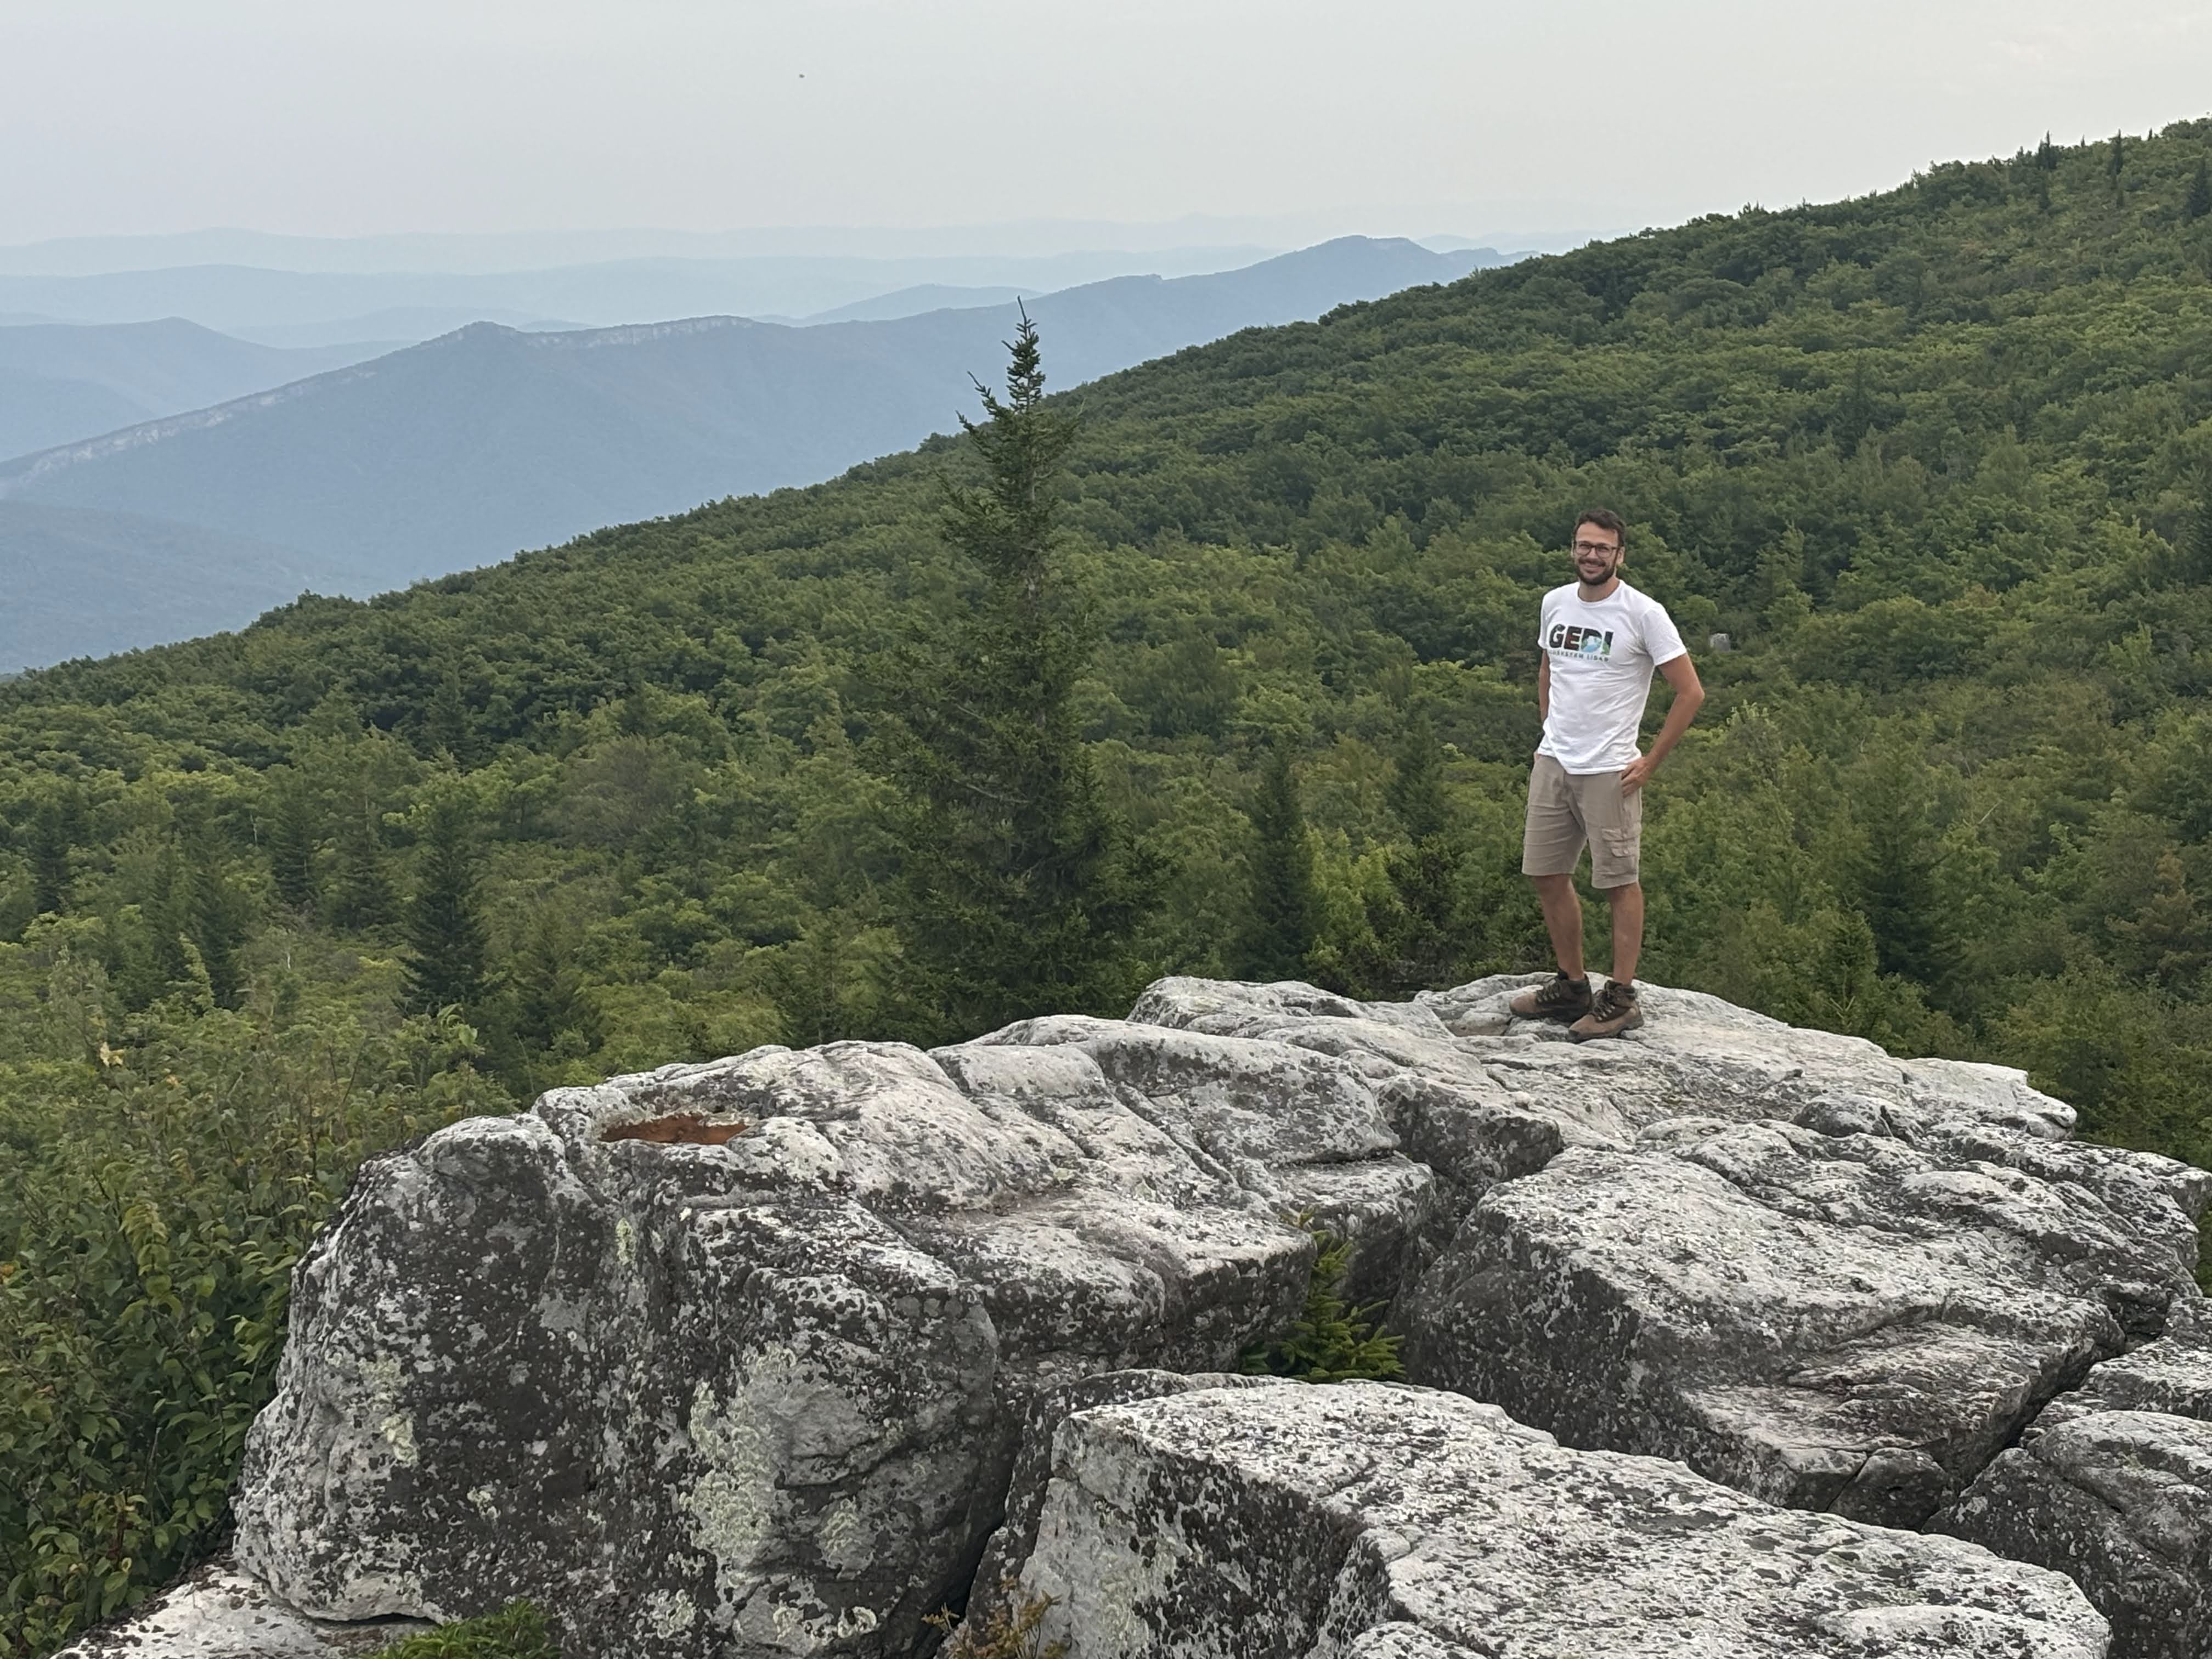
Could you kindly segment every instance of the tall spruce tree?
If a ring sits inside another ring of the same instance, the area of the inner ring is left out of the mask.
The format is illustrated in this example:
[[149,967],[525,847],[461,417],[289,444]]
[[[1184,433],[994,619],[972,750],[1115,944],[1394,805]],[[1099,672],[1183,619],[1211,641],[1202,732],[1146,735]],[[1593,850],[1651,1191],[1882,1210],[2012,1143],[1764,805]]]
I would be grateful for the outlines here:
[[1898,735],[1870,747],[1850,780],[1851,811],[1864,839],[1857,871],[1859,909],[1872,933],[1880,972],[1904,976],[1923,988],[1940,1005],[1960,957],[1956,925],[1942,904],[1937,878],[1940,849],[1931,799],[1929,770],[1910,735]]
[[1024,313],[1012,343],[1003,399],[978,381],[986,419],[962,422],[986,476],[980,489],[946,488],[942,537],[981,582],[965,613],[890,656],[879,671],[889,721],[882,763],[902,797],[895,830],[902,862],[896,924],[918,1023],[968,1034],[1039,1012],[1114,1008],[1139,978],[1132,933],[1158,902],[1162,864],[1105,803],[1079,729],[1072,694],[1097,642],[1096,627],[1068,574],[1058,527],[1060,481],[1077,426],[1070,416],[1046,406],[1038,331]]
[[2191,222],[2201,220],[2212,212],[2212,170],[2205,158],[2200,157],[2193,172],[2183,205],[2184,218]]
[[303,781],[290,768],[272,768],[268,777],[274,787],[266,825],[266,842],[272,884],[281,902],[303,913],[312,908],[316,896],[316,861],[320,826],[315,804]]
[[33,880],[33,913],[59,912],[65,908],[72,872],[70,854],[73,846],[83,837],[85,814],[82,792],[71,787],[39,803],[29,825],[26,850]]
[[1461,913],[1461,890],[1468,850],[1451,815],[1444,785],[1443,749],[1425,714],[1417,710],[1406,720],[1395,754],[1396,769],[1386,797],[1408,839],[1390,848],[1386,860],[1392,898],[1387,912],[1372,915],[1370,924],[1384,946],[1387,960],[1377,967],[1376,988],[1388,994],[1402,995],[1454,981],[1470,942]]
[[329,920],[340,927],[356,930],[382,927],[395,920],[398,908],[380,827],[380,814],[374,799],[349,802],[342,815],[335,841],[333,865],[326,905]]
[[2209,471],[2200,483],[2198,505],[2180,550],[2179,576],[2189,584],[2212,584],[2212,471]]
[[1249,815],[1254,831],[1249,890],[1249,916],[1240,944],[1238,973],[1249,977],[1270,981],[1305,977],[1318,923],[1313,852],[1297,796],[1289,744],[1279,740],[1273,748],[1262,772],[1259,792]]
[[406,913],[403,969],[407,1000],[413,1009],[429,1012],[453,1005],[468,1012],[478,1007],[489,989],[486,937],[478,911],[477,889],[481,859],[474,806],[460,788],[437,789],[417,811],[420,853],[416,890]]

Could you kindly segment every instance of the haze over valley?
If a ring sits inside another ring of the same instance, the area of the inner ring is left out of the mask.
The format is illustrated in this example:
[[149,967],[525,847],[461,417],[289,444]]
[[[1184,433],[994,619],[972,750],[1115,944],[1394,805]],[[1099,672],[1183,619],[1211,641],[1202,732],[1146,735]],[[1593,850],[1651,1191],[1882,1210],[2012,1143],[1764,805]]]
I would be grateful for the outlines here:
[[[798,324],[719,314],[585,330],[477,320],[416,345],[372,342],[282,347],[246,342],[188,320],[0,326],[0,553],[21,603],[0,615],[0,671],[138,647],[242,623],[304,590],[363,596],[617,523],[684,510],[710,499],[815,482],[955,426],[977,374],[988,374],[1025,303],[1050,340],[1052,383],[1066,387],[1249,326],[1282,324],[1500,262],[1487,248],[1437,253],[1411,241],[1347,238],[1229,270],[1188,276],[1127,275],[1041,293],[1024,285],[909,284],[846,301]],[[194,300],[211,316],[229,307],[306,303],[291,274],[208,269],[120,273],[104,291],[115,308]],[[678,301],[728,289],[629,286],[605,269],[561,290],[550,272],[512,280],[577,312]],[[860,279],[795,262],[776,279],[796,304],[846,295]],[[341,308],[412,277],[317,275],[325,308]],[[400,330],[402,314],[390,310],[319,331]],[[1,282],[87,284],[108,278],[0,278]],[[873,280],[914,275],[918,264],[888,264]],[[961,270],[1004,276],[1006,264],[977,260]]]

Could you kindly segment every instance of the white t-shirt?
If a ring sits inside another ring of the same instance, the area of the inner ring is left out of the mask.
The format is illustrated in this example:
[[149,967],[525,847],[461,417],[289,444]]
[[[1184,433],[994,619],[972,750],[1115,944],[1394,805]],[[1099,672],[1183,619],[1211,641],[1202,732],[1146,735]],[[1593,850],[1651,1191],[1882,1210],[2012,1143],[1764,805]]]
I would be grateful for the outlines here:
[[1539,645],[1548,657],[1550,670],[1548,711],[1537,753],[1552,757],[1571,775],[1622,770],[1637,758],[1638,733],[1655,668],[1684,653],[1686,648],[1665,609],[1622,580],[1607,598],[1591,603],[1580,599],[1576,583],[1548,592],[1542,604]]

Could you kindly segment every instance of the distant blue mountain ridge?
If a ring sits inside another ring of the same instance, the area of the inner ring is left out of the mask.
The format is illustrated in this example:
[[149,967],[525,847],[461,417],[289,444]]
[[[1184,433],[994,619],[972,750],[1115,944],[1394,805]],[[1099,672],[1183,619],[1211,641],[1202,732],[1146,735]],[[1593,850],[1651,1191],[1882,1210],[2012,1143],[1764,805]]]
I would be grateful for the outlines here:
[[[240,580],[258,599],[225,591],[232,626],[304,589],[362,594],[473,566],[603,526],[684,510],[707,500],[817,481],[953,427],[975,400],[969,375],[995,376],[1018,313],[1000,305],[957,306],[894,319],[787,325],[723,315],[593,331],[536,333],[480,323],[419,345],[0,463],[0,509],[64,508],[103,519],[39,520],[37,540],[0,510],[0,566],[25,574],[74,537],[100,556],[83,560],[82,610],[108,621],[67,651],[127,648],[206,631],[134,600],[166,591],[165,570],[221,563],[215,545],[234,538]],[[1438,254],[1408,241],[1346,238],[1230,272],[1182,277],[1125,276],[1042,295],[1026,303],[1042,331],[1052,384],[1065,387],[1248,327],[1311,319],[1339,305],[1458,276],[1497,258],[1480,250]],[[0,671],[56,660],[60,636],[0,617]],[[66,611],[72,577],[41,566],[40,591]],[[143,582],[130,575],[134,545],[149,563]]]

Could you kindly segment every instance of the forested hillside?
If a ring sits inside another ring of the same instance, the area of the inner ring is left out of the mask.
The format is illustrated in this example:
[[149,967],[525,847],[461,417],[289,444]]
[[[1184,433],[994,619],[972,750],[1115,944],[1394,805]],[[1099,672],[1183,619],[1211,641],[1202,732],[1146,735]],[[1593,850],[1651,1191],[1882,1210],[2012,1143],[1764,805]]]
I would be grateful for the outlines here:
[[[1564,579],[1574,511],[1608,503],[1631,521],[1629,577],[1673,609],[1712,696],[1650,798],[1648,975],[1892,1046],[2015,1063],[2081,1109],[2085,1133],[2212,1164],[2212,123],[1934,170],[1880,198],[1708,219],[1228,339],[1082,389],[1062,499],[1068,565],[1100,635],[1074,692],[1092,767],[1158,888],[1125,971],[1286,975],[1376,994],[1544,963],[1539,915],[1516,871],[1539,593]],[[884,740],[908,661],[963,617],[986,579],[945,541],[942,482],[977,474],[966,439],[799,489],[623,529],[366,604],[307,599],[234,636],[44,672],[0,690],[0,1608],[32,1651],[214,1536],[236,1441],[267,1383],[288,1263],[363,1150],[562,1082],[777,1042],[963,1033],[903,964],[899,790]]]

